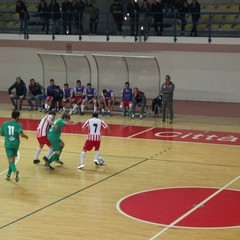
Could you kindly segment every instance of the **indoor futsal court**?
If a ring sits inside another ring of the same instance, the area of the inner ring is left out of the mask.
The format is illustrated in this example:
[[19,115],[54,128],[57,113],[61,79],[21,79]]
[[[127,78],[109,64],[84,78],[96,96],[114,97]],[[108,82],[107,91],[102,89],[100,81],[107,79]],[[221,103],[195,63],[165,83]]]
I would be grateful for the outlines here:
[[[202,240],[211,239],[238,240],[240,236],[240,191],[239,156],[240,130],[237,112],[239,106],[235,104],[208,105],[208,110],[201,107],[201,103],[192,103],[194,109],[198,109],[202,115],[195,115],[190,105],[186,108],[187,103],[176,101],[174,106],[175,112],[174,124],[160,124],[160,118],[131,119],[116,113],[111,117],[101,117],[111,127],[112,135],[104,134],[100,151],[100,155],[105,159],[105,165],[97,167],[93,162],[93,151],[87,154],[84,170],[77,169],[83,144],[86,138],[86,133],[80,131],[81,124],[92,115],[88,112],[84,116],[72,115],[73,120],[80,123],[74,127],[65,126],[61,139],[65,142],[65,147],[61,156],[64,165],[52,164],[55,169],[51,171],[45,169],[42,158],[40,164],[32,164],[37,144],[35,133],[38,122],[45,115],[36,111],[29,112],[26,106],[21,113],[21,121],[23,128],[29,139],[21,139],[20,151],[17,160],[17,167],[20,172],[20,180],[17,184],[13,179],[5,181],[7,162],[4,150],[2,136],[0,141],[1,157],[0,174],[1,204],[0,238],[12,240],[19,239],[59,239],[114,240],[125,239],[144,240],[148,239],[179,240]],[[1,123],[9,118],[12,106],[8,103],[1,104]],[[46,153],[47,149],[45,146],[40,156]]]

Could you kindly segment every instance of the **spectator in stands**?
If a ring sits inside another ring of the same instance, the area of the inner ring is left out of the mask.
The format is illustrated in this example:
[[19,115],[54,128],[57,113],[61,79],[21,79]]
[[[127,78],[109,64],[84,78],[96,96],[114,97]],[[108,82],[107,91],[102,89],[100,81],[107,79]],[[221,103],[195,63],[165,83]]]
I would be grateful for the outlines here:
[[16,4],[16,12],[19,13],[20,27],[20,35],[23,31],[23,23],[26,23],[27,19],[28,21],[30,17],[29,14],[29,13],[25,4],[22,0],[18,0]]
[[189,7],[189,11],[192,15],[192,29],[190,35],[191,36],[197,36],[197,25],[199,21],[200,17],[201,7],[197,0],[192,0],[192,2]]
[[165,83],[163,83],[161,87],[162,101],[162,119],[161,123],[164,123],[166,119],[166,113],[167,109],[168,109],[170,116],[170,123],[174,122],[173,121],[173,95],[175,87],[175,85],[171,80],[170,76],[168,75],[166,75],[165,78]]
[[85,2],[84,4],[83,0],[76,0],[74,4],[74,14],[75,24],[79,33],[79,31],[81,31],[82,35],[84,31],[82,23],[83,15],[83,14],[85,10]]
[[109,116],[111,116],[111,111],[113,110],[115,102],[115,99],[113,90],[107,89],[103,89],[102,92],[102,97],[99,101],[99,105],[101,110],[101,114],[104,115],[105,115],[105,113]]
[[89,4],[88,7],[87,13],[89,14],[90,18],[90,35],[95,35],[97,31],[99,16],[100,11],[99,8],[98,8],[92,4]]
[[185,14],[189,12],[189,4],[187,0],[182,0],[182,1],[178,9],[178,14],[179,12],[178,16],[180,20],[181,30],[181,34],[182,36],[185,35],[185,27],[187,22],[185,16]]
[[[77,112],[79,107],[79,105],[81,105],[84,98],[85,98],[84,93],[85,89],[84,85],[83,87],[80,80],[77,80],[76,82],[76,86],[74,88],[74,98],[72,99],[73,107],[70,111],[69,114],[73,114]],[[82,115],[82,112],[79,113]]]
[[51,0],[50,4],[49,5],[50,17],[53,21],[53,29],[54,27],[53,31],[55,34],[59,34],[59,24],[61,16],[60,7],[59,3],[55,0]]
[[123,30],[122,29],[124,17],[123,19],[123,7],[120,3],[119,0],[114,0],[114,2],[111,6],[110,9],[110,13],[111,11],[112,15],[117,27],[117,35],[122,35]]
[[62,112],[63,114],[66,110],[66,104],[68,103],[72,103],[70,102],[74,97],[74,91],[72,87],[69,87],[69,84],[67,83],[64,84],[63,93],[63,107]]
[[44,31],[46,27],[46,32],[48,35],[49,27],[49,10],[47,5],[46,0],[40,0],[40,2],[38,6],[38,12],[40,13],[40,17],[43,22],[42,31]]
[[45,111],[48,111],[49,110],[51,105],[52,105],[53,96],[56,86],[54,82],[54,79],[50,79],[49,84],[49,86],[47,88],[47,96],[45,102]]
[[159,0],[153,0],[151,11],[152,11],[154,23],[153,24],[155,31],[158,36],[160,35],[161,36],[163,32],[163,7],[162,2],[161,0],[157,1]]
[[136,36],[138,35],[139,21],[140,6],[139,5],[135,0],[130,0],[127,6],[127,13],[128,13],[130,18],[130,22],[131,36]]
[[91,83],[88,83],[87,86],[84,91],[84,95],[85,97],[83,101],[82,102],[81,108],[81,112],[84,113],[84,109],[87,103],[88,104],[93,104],[93,112],[95,113],[97,110],[97,96],[96,89],[92,87]]
[[[14,110],[18,110],[20,111],[22,110],[22,106],[23,100],[24,100],[26,96],[27,90],[25,83],[21,78],[22,77],[18,77],[17,76],[16,81],[8,90],[8,93],[10,97],[11,102],[14,107]],[[17,104],[17,100],[19,100],[19,109],[17,105]],[[12,90],[15,89],[15,93],[13,95]]]
[[133,90],[133,94],[132,109],[132,114],[131,118],[133,119],[135,116],[135,110],[136,106],[140,105],[141,106],[141,110],[140,119],[144,118],[143,117],[144,111],[146,104],[146,98],[144,92],[139,90],[136,86]]
[[144,14],[144,33],[146,37],[149,35],[150,30],[152,23],[152,21],[151,6],[147,0],[144,0],[141,6],[140,12]]
[[71,36],[72,32],[72,24],[74,8],[72,2],[68,1],[69,0],[64,0],[62,3],[62,12],[63,26],[63,30],[64,34],[70,34]]
[[133,91],[130,87],[130,83],[129,82],[125,82],[125,87],[126,88],[122,89],[122,100],[120,104],[120,108],[123,108],[123,112],[122,115],[125,116],[127,115],[127,109],[129,114],[130,114],[130,111],[132,107],[132,103]]
[[35,79],[30,79],[30,83],[28,87],[28,96],[27,98],[29,106],[31,111],[33,110],[33,105],[32,100],[34,100],[36,101],[39,112],[43,111],[42,110],[41,103],[42,98],[45,93],[45,89],[42,85],[35,81]]
[[60,113],[64,112],[62,110],[63,106],[62,102],[63,98],[63,91],[60,87],[60,86],[57,85],[53,93],[53,96],[50,108],[49,110],[51,111],[55,109],[57,106],[57,102],[58,104],[58,108]]

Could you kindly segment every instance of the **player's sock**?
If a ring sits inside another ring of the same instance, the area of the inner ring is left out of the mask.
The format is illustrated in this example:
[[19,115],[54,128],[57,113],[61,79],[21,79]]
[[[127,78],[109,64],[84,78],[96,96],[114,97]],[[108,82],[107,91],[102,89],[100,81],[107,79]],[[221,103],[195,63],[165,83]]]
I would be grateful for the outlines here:
[[16,173],[16,169],[15,162],[10,162],[9,166],[12,171],[12,172]]
[[86,152],[84,151],[82,151],[80,155],[80,164],[84,164],[85,160]]
[[60,158],[59,157],[60,155],[56,153],[54,154],[53,154],[49,160],[49,163],[51,163],[56,160]]
[[48,159],[52,154],[54,152],[52,148],[50,148],[47,153],[46,156]]
[[98,107],[94,106],[94,110],[92,111],[97,112],[97,108]]
[[10,176],[12,172],[12,169],[9,167],[8,171],[7,176]]
[[84,105],[82,103],[81,108],[81,112],[84,112]]
[[42,148],[38,147],[36,150],[36,153],[34,159],[38,159],[41,152]]
[[95,159],[97,159],[98,161],[99,155],[99,150],[96,150],[95,153],[95,157],[94,155]]

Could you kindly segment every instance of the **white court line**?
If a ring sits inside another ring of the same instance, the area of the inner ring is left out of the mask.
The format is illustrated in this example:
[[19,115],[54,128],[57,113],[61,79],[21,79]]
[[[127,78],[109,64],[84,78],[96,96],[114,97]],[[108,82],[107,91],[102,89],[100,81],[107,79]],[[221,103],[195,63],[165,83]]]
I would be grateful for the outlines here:
[[146,132],[151,130],[155,128],[156,127],[152,127],[152,128],[147,129],[143,131],[137,133],[127,137],[125,138],[131,138]]
[[177,219],[167,226],[162,230],[151,238],[148,240],[153,240],[155,239],[162,234],[167,231],[167,230],[175,225],[183,219],[189,215],[207,202],[218,194],[240,178],[240,176],[237,177],[227,184],[214,193],[204,200],[198,204],[193,208]]

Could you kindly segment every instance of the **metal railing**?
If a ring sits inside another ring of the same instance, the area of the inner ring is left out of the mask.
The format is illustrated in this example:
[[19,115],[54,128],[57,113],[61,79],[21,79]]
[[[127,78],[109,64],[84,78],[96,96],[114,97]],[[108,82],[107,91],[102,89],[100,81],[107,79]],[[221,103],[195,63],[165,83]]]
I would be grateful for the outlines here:
[[[124,14],[124,19],[122,23],[123,32],[121,33],[117,32],[116,22],[113,19],[111,13],[100,13],[97,22],[97,31],[93,33],[90,30],[90,22],[88,14],[84,14],[83,17],[79,14],[73,13],[69,21],[65,21],[61,18],[57,19],[50,13],[47,18],[43,18],[38,12],[29,12],[30,17],[29,19],[26,12],[24,18],[21,22],[17,13],[13,12],[0,11],[0,33],[22,34],[24,39],[30,39],[32,34],[47,34],[52,35],[52,39],[54,40],[58,34],[66,34],[77,35],[79,40],[82,40],[82,36],[91,34],[106,36],[106,41],[110,40],[112,36],[122,35],[123,36],[133,36],[134,41],[138,41],[139,37],[143,37],[144,41],[148,41],[149,37],[154,36],[172,36],[175,43],[178,38],[191,35],[192,25],[191,13],[174,13],[174,12],[167,16],[163,16],[163,22],[154,23],[154,13],[147,14],[141,13],[130,19],[129,14]],[[212,12],[204,12],[200,14],[200,18],[197,24],[197,37],[206,37],[210,43],[214,37],[227,37],[240,38],[240,12],[219,12],[216,11]],[[154,27],[159,28],[162,23],[163,31],[159,34]],[[67,30],[63,33],[63,25]]]

